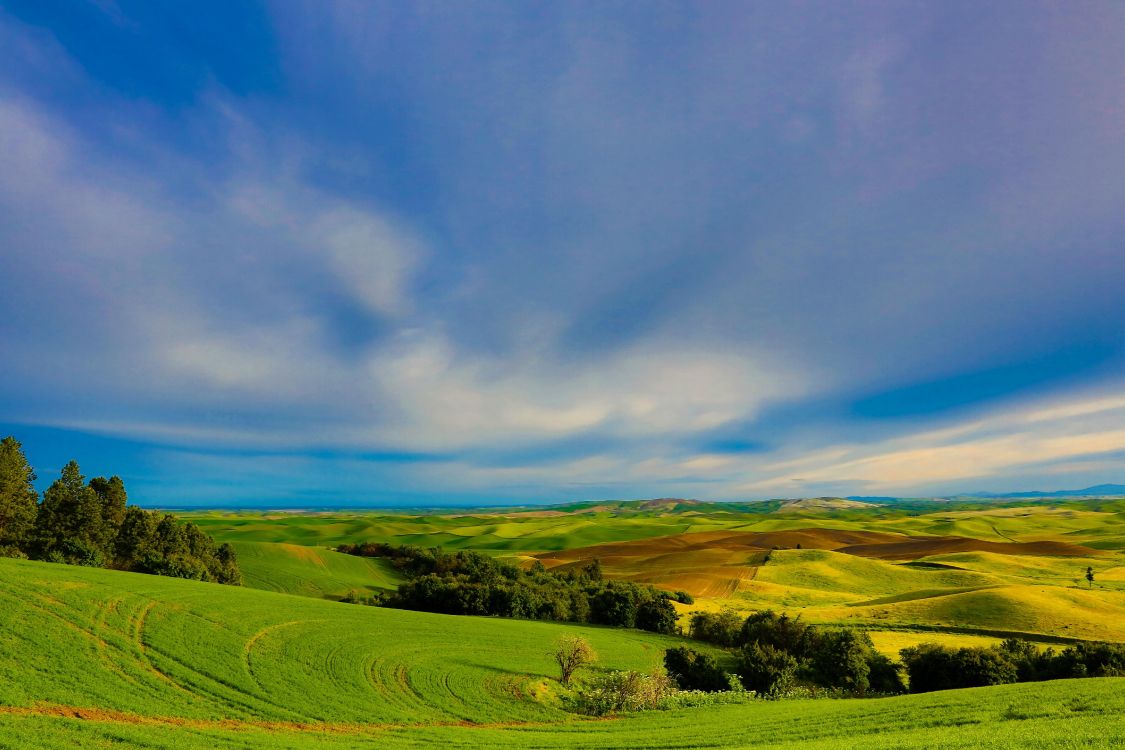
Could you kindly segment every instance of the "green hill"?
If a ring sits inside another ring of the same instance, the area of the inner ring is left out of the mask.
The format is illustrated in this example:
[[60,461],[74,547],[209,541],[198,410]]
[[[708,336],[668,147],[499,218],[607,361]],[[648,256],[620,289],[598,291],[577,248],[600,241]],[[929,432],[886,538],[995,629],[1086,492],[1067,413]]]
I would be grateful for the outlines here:
[[368,594],[381,590],[392,590],[403,580],[387,560],[352,556],[326,549],[281,543],[253,542],[232,542],[246,586],[276,592],[323,598],[337,599],[354,590]]
[[663,648],[680,640],[640,632],[487,618],[462,618],[349,605],[250,589],[26,561],[0,561],[0,747],[302,748],[307,747],[677,747],[909,748],[948,747],[1113,747],[1125,742],[1125,679],[1104,679],[1013,686],[888,699],[763,702],[641,714],[608,721],[579,719],[559,708],[548,650],[559,633],[576,632],[588,637],[602,657],[601,668],[647,668],[659,661]]

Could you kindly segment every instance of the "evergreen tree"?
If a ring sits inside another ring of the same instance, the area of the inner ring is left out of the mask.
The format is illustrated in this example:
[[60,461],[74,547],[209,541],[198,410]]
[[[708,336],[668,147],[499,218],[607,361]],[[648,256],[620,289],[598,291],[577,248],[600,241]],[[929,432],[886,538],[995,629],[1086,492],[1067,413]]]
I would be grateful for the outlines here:
[[34,534],[38,555],[45,559],[100,566],[105,562],[102,545],[104,538],[101,503],[96,492],[87,485],[76,461],[71,461],[63,468],[61,476],[46,490],[37,516]]
[[108,558],[114,557],[115,540],[121,528],[126,511],[127,501],[127,495],[123,482],[119,476],[114,476],[108,479],[101,477],[92,478],[89,482],[89,486],[97,495],[101,506],[102,522],[101,544]]
[[121,569],[132,570],[145,556],[153,553],[157,522],[156,514],[135,506],[127,506],[115,543],[114,556],[115,565]]
[[19,550],[26,550],[35,521],[39,496],[33,485],[36,475],[23,453],[21,443],[10,436],[0,440],[0,554],[6,550],[9,554]]

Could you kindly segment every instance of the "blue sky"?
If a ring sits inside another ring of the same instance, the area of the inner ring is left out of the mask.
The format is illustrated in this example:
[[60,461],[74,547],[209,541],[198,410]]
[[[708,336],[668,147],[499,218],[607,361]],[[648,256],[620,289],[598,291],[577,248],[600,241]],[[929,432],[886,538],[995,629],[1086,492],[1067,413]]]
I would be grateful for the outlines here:
[[44,483],[72,456],[91,474],[120,473],[140,503],[306,505],[526,502],[677,495],[713,499],[834,494],[913,495],[1125,482],[1125,46],[1125,6],[1115,2],[877,3],[255,3],[47,2],[0,1],[0,431],[21,437]]

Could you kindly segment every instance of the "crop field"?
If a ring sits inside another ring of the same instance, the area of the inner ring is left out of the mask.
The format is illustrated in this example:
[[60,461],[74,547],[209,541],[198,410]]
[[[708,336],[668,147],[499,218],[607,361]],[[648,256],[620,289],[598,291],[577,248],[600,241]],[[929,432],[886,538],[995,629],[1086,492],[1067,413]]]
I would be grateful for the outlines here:
[[312,597],[337,599],[353,591],[368,594],[378,591],[394,589],[402,580],[387,561],[361,558],[339,553],[328,549],[281,543],[232,541],[237,554],[245,585],[253,588]]
[[[477,550],[529,565],[536,558],[551,568],[577,568],[597,559],[606,575],[693,594],[696,604],[677,607],[681,613],[729,608],[744,612],[766,608],[788,611],[813,622],[851,625],[894,634],[886,643],[919,643],[940,632],[947,638],[994,640],[1011,635],[1049,642],[1089,639],[1125,640],[1125,502],[1118,500],[1067,500],[1051,502],[959,503],[923,501],[884,505],[823,499],[772,503],[715,505],[676,500],[565,506],[546,510],[457,511],[448,513],[326,512],[311,513],[197,512],[188,515],[219,540],[234,543],[242,558],[248,587],[334,599],[350,591],[370,592],[395,586],[395,572],[373,560],[346,559],[329,549],[338,543],[370,541]],[[1094,587],[1083,579],[1087,566],[1097,571]]]
[[598,668],[650,668],[676,639],[633,631],[485,618],[462,618],[351,605],[268,592],[119,572],[15,560],[0,560],[0,618],[4,647],[0,656],[0,747],[420,747],[794,747],[1039,747],[1111,747],[1125,741],[1125,679],[1082,680],[868,700],[763,701],[632,715],[609,720],[582,719],[562,710],[548,652],[559,633],[581,633],[603,656]]

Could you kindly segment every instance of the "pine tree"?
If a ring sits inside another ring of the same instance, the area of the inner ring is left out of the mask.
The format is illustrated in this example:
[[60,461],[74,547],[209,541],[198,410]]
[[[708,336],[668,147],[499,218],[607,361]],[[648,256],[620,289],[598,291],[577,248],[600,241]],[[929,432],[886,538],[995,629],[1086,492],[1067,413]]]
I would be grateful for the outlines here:
[[126,513],[127,495],[123,482],[119,476],[114,476],[109,479],[102,477],[93,478],[89,482],[89,487],[97,494],[101,507],[102,526],[99,543],[108,559],[114,557],[116,537],[120,531]]
[[86,484],[77,462],[71,461],[63,468],[61,476],[46,491],[39,509],[34,532],[38,555],[46,559],[99,566],[105,561],[102,543],[104,536],[101,503],[96,492]]
[[36,475],[23,453],[21,443],[10,436],[0,440],[0,552],[6,550],[10,553],[20,550],[26,551],[35,521],[39,496],[33,485]]
[[115,542],[114,562],[117,567],[127,570],[133,569],[146,555],[152,554],[154,549],[157,521],[157,514],[134,505],[127,508]]

